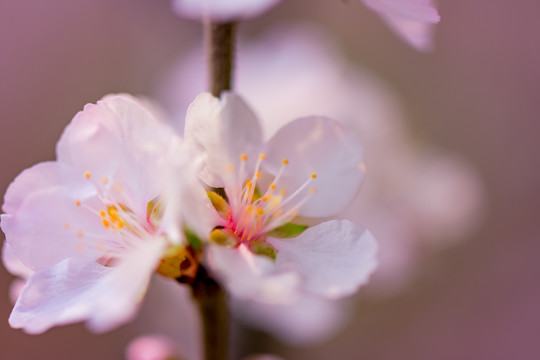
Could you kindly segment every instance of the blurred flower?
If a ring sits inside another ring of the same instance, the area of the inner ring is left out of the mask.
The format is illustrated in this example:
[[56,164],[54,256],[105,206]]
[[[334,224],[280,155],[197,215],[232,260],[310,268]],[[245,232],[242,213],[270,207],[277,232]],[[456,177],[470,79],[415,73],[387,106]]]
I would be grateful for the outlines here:
[[177,352],[173,343],[166,337],[158,335],[144,335],[146,336],[141,336],[131,341],[126,348],[126,360],[180,360],[182,359]]
[[221,0],[173,0],[173,7],[176,12],[181,15],[197,19],[203,19],[208,18],[214,21],[222,22],[226,22],[242,20],[249,18],[255,17],[266,11],[282,0],[229,0],[225,1]]
[[[366,6],[378,13],[389,27],[400,37],[409,44],[418,50],[425,51],[431,50],[433,45],[433,25],[440,21],[440,17],[435,7],[431,4],[431,0],[362,0]],[[209,19],[219,22],[227,22],[243,20],[257,16],[275,6],[281,0],[231,0],[227,1],[217,0],[173,0],[173,9],[180,15],[196,19]]]
[[[145,292],[150,276],[155,270],[167,276],[169,259],[180,261],[188,257],[180,237],[169,236],[164,229],[168,229],[166,203],[160,197],[165,186],[162,179],[167,163],[168,152],[179,140],[170,129],[155,117],[149,105],[127,95],[106,96],[95,105],[89,104],[69,124],[57,145],[57,161],[41,163],[22,172],[7,190],[0,223],[6,236],[3,256],[4,264],[13,274],[30,279],[18,298],[9,320],[11,325],[31,333],[41,333],[53,326],[86,320],[89,327],[96,332],[106,331],[132,318]],[[185,173],[195,178],[196,169],[184,166]],[[184,156],[181,152],[174,156]]]
[[251,355],[243,359],[244,360],[284,360],[283,358],[275,355],[267,354],[253,354],[255,355]]
[[[482,187],[475,170],[462,159],[434,148],[410,136],[398,100],[390,87],[374,75],[340,58],[336,43],[312,27],[290,27],[281,25],[278,31],[274,31],[251,43],[240,42],[235,84],[238,93],[247,99],[259,115],[263,129],[263,136],[266,140],[291,119],[310,113],[321,114],[342,121],[359,136],[364,147],[366,162],[370,165],[361,193],[345,213],[344,217],[363,224],[373,232],[380,245],[380,264],[368,289],[383,294],[393,293],[403,288],[418,268],[422,256],[460,240],[475,226],[481,213]],[[190,99],[205,87],[204,68],[197,50],[179,62],[172,74],[168,74],[161,96],[169,106],[170,112],[177,115],[177,122],[182,123]],[[299,315],[298,322],[293,321],[295,314],[275,311],[271,331],[285,341],[294,341],[292,322],[300,329],[307,316]],[[238,315],[253,324],[258,321],[245,313],[261,314],[258,310],[246,311],[245,304],[240,304]],[[298,341],[305,342],[306,331],[296,331]],[[308,321],[304,329],[313,330],[312,324]],[[329,317],[342,320],[342,315]],[[318,337],[324,337],[322,329]]]
[[433,25],[440,21],[440,17],[435,7],[431,4],[431,0],[362,0],[368,7],[377,12],[392,30],[405,41],[417,49],[424,51],[431,50],[433,37]]
[[[359,189],[365,168],[362,149],[357,138],[338,123],[328,118],[318,117],[301,118],[289,123],[277,131],[271,139],[263,144],[260,126],[254,114],[238,96],[227,92],[220,100],[208,94],[202,94],[190,105],[186,119],[185,140],[201,149],[205,160],[200,176],[210,187],[224,188],[224,196],[209,190],[209,196],[222,219],[211,235],[206,257],[207,266],[222,282],[232,295],[239,299],[272,304],[293,304],[304,296],[311,298],[334,299],[352,294],[366,282],[376,266],[376,244],[369,232],[347,220],[332,220],[321,222],[321,218],[331,218],[340,213],[354,198]],[[299,225],[297,221],[307,224],[315,226]]]

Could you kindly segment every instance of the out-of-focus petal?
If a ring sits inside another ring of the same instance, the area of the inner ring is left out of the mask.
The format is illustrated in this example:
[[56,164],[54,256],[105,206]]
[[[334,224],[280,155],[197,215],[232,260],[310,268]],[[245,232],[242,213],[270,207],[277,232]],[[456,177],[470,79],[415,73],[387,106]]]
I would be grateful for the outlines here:
[[289,163],[278,182],[278,188],[285,188],[289,195],[293,193],[316,174],[316,178],[303,191],[299,198],[306,196],[312,187],[317,190],[299,210],[300,215],[308,217],[325,217],[339,214],[353,200],[360,188],[364,173],[363,151],[358,138],[337,122],[323,117],[311,117],[298,119],[282,127],[269,141],[266,147],[267,159],[263,164],[264,168],[275,175],[280,169],[283,159],[288,159]]
[[[231,166],[235,169],[240,161],[240,155],[244,153],[249,154],[258,154],[262,141],[261,129],[254,113],[239,96],[231,93],[224,93],[220,100],[207,93],[203,93],[197,97],[188,109],[184,134],[186,142],[190,142],[202,150],[204,155],[204,163],[201,173],[201,177],[209,186],[222,187],[234,171],[231,171]],[[253,162],[254,158],[247,161]],[[231,177],[230,182],[235,181]]]
[[390,27],[404,40],[412,46],[419,50],[424,51],[431,50],[432,46],[433,30],[433,24],[440,22],[440,17],[435,7],[432,5],[430,0],[363,0],[367,6],[377,12]]
[[144,335],[146,336],[141,336],[131,341],[126,349],[126,360],[167,360],[180,359],[177,355],[173,342],[165,336],[155,335]]
[[232,303],[232,311],[238,318],[248,325],[271,332],[276,337],[283,342],[295,346],[307,346],[321,342],[337,332],[345,322],[345,316],[350,306],[344,301],[329,300],[305,293],[292,303],[282,304],[277,303],[273,304],[262,303],[255,300],[249,301],[237,301]]
[[332,298],[337,298],[354,293],[361,285],[365,284],[376,267],[377,263],[376,257],[377,245],[371,234],[366,230],[347,220],[332,220],[320,224],[308,229],[296,238],[286,239],[276,239],[272,238],[268,240],[278,251],[276,259],[276,269],[283,271],[293,271],[303,275],[302,288],[314,293]]
[[210,19],[217,22],[225,22],[243,20],[249,18],[255,17],[263,13],[281,1],[281,0],[194,0],[173,0],[173,9],[180,15],[196,19]]
[[86,320],[90,329],[96,332],[104,332],[130,319],[135,313],[145,291],[150,277],[163,251],[163,243],[156,241],[148,241],[124,257],[118,267],[107,267],[95,262],[75,257],[64,260],[52,267],[36,272],[29,280],[17,302],[9,320],[11,327],[24,329],[27,333],[36,334],[42,333],[51,327]]

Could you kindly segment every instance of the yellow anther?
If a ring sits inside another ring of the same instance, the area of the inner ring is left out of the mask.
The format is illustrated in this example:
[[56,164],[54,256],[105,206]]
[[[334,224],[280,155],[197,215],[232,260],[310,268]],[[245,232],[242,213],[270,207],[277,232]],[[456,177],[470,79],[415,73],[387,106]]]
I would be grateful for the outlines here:
[[105,217],[106,214],[105,211],[101,210],[99,213],[101,217]]
[[118,221],[119,219],[118,215],[118,211],[116,207],[112,206],[109,206],[107,210],[108,214],[113,220]]
[[76,206],[80,206],[81,204],[82,203],[78,200],[76,200],[75,203]]
[[257,208],[256,213],[259,215],[263,215],[264,213],[263,209],[261,208]]
[[102,219],[102,224],[103,222],[104,227],[108,228],[110,226],[110,222],[106,219]]
[[248,179],[245,183],[245,186],[249,189],[251,188],[252,184],[253,183],[249,180]]
[[76,234],[77,234],[77,237],[82,238],[84,236],[84,232],[82,230],[78,230]]
[[240,156],[240,159],[243,161],[247,161],[247,157],[248,159],[247,155],[242,153]]
[[316,173],[312,173],[311,176],[312,179],[314,179],[318,176],[317,175]]
[[69,229],[70,228],[70,224],[66,222],[67,223],[63,223],[65,224],[63,225],[65,229]]
[[117,223],[118,229],[122,229],[124,226],[124,222],[120,221]]
[[285,165],[287,165],[289,163],[288,159],[283,158],[285,159],[282,160],[282,164]]
[[101,180],[101,181],[103,184],[107,184],[109,181],[108,177],[104,176],[103,176]]
[[246,207],[246,211],[249,212],[253,211],[252,210],[252,206],[250,205],[249,205]]
[[269,196],[265,196],[263,197],[262,197],[261,201],[264,202],[268,201],[269,200]]
[[91,177],[91,173],[87,171],[87,172],[84,173],[84,177],[87,179],[89,179]]
[[272,190],[275,190],[276,188],[276,186],[273,182],[270,186],[271,191]]
[[258,179],[260,179],[261,175],[260,172],[256,172],[258,173],[255,173],[255,177]]
[[260,153],[259,158],[260,160],[264,160],[266,156],[264,153]]

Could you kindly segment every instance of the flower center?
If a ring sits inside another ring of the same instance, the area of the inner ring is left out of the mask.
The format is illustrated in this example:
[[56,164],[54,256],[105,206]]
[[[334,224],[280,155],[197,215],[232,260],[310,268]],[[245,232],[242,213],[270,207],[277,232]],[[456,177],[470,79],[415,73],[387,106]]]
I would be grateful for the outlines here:
[[[261,192],[259,186],[261,178],[260,167],[266,156],[262,152],[258,157],[253,174],[249,177],[244,173],[248,157],[245,153],[240,156],[240,167],[236,177],[236,183],[234,187],[225,189],[229,198],[230,213],[226,221],[226,228],[236,235],[239,240],[243,242],[255,241],[265,237],[271,231],[289,222],[296,217],[301,206],[305,204],[312,196],[316,192],[316,188],[309,185],[318,177],[315,173],[307,174],[306,181],[289,195],[286,189],[280,186],[280,180],[289,163],[288,159],[283,159],[280,169],[270,182],[265,191]],[[234,167],[229,166],[228,171],[234,174]]]

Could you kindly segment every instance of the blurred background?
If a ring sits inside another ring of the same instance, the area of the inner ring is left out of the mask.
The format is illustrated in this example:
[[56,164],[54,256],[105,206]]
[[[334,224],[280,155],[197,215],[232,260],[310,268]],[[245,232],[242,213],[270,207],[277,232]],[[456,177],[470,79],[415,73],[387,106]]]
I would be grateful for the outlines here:
[[[294,346],[242,325],[235,325],[234,343],[237,356],[258,352],[276,353],[287,359],[539,359],[538,335],[540,331],[540,266],[539,255],[540,174],[538,142],[540,138],[540,50],[538,13],[540,2],[533,0],[441,0],[437,5],[443,21],[436,26],[435,51],[421,54],[400,41],[375,14],[358,2],[288,0],[261,17],[242,24],[238,34],[252,45],[267,39],[269,31],[282,31],[297,23],[306,24],[312,32],[309,41],[321,40],[323,51],[304,60],[309,66],[326,56],[347,74],[353,72],[363,91],[358,107],[360,118],[365,107],[373,124],[361,128],[363,140],[372,139],[369,129],[378,129],[377,116],[384,116],[385,128],[398,129],[417,158],[452,158],[467,175],[431,207],[446,217],[445,208],[456,209],[467,219],[425,230],[425,216],[421,225],[409,219],[410,213],[434,213],[406,198],[432,199],[424,192],[448,178],[441,176],[415,178],[412,168],[390,159],[406,151],[400,148],[386,156],[377,155],[394,144],[389,136],[378,137],[366,155],[389,163],[368,162],[369,173],[389,175],[393,184],[410,183],[398,196],[386,196],[385,188],[368,192],[370,204],[380,204],[380,198],[392,205],[384,207],[399,220],[392,235],[383,234],[386,222],[380,228],[381,236],[395,239],[386,254],[404,246],[407,260],[401,260],[393,273],[408,275],[388,291],[381,276],[354,298],[349,322],[334,336],[307,346]],[[0,143],[3,151],[0,179],[1,194],[20,171],[38,162],[55,159],[54,147],[64,127],[85,103],[95,102],[107,93],[126,92],[158,98],[172,112],[181,113],[184,105],[174,106],[175,93],[182,104],[187,96],[170,84],[185,81],[184,87],[195,93],[202,87],[202,77],[178,78],[179,66],[203,67],[201,24],[174,16],[168,0],[51,0],[44,2],[21,0],[0,0]],[[197,359],[197,314],[177,309],[190,307],[161,289],[160,279],[154,283],[136,322],[104,335],[89,334],[81,324],[52,329],[43,335],[31,336],[9,328],[7,321],[12,305],[8,295],[12,277],[2,268],[0,275],[0,359],[122,359],[126,345],[136,335],[179,328],[178,343],[189,358]],[[367,206],[355,219],[373,228],[379,220]],[[254,88],[242,76],[254,78],[265,70],[238,72],[238,82],[247,92]],[[270,102],[279,94],[279,86],[263,85],[260,96]],[[328,97],[342,99],[339,87],[328,90]],[[315,71],[307,88],[317,87],[318,79]],[[325,90],[331,81],[319,74]],[[263,104],[253,97],[252,104]],[[416,192],[404,195],[412,187]]]

